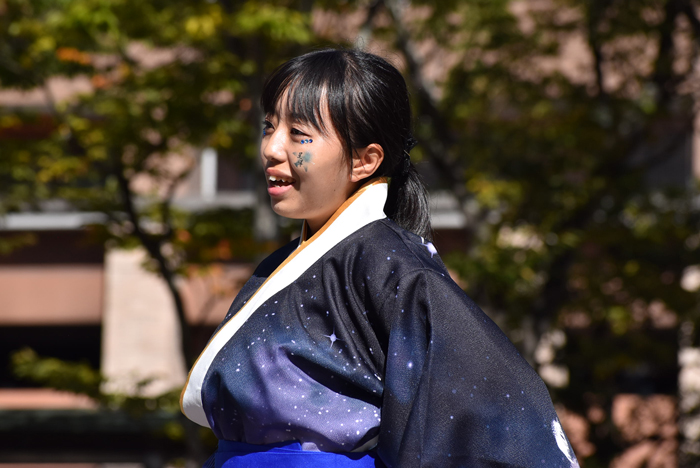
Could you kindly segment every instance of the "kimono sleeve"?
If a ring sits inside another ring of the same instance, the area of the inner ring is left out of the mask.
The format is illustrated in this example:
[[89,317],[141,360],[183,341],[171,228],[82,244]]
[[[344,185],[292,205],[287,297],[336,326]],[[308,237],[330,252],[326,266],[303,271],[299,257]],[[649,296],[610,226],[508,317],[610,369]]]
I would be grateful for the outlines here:
[[578,467],[573,451],[561,427],[545,385],[502,332],[447,275],[435,270],[423,269],[405,275],[381,306],[382,317],[390,327],[378,452],[381,459],[387,466],[404,468],[419,467]]

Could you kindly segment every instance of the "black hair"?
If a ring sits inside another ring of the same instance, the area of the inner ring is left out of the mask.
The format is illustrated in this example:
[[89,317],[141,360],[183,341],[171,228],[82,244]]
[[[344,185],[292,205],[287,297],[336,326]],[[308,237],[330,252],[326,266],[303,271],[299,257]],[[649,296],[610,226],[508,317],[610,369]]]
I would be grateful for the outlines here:
[[321,118],[321,105],[325,101],[332,125],[345,148],[346,157],[352,158],[354,151],[375,143],[380,145],[384,151],[384,160],[372,177],[381,176],[390,177],[388,197],[384,209],[385,214],[401,227],[427,239],[432,238],[427,191],[409,156],[410,149],[415,145],[411,130],[411,109],[406,83],[397,69],[381,57],[365,52],[349,49],[325,49],[311,52],[292,59],[277,68],[265,83],[261,99],[263,110],[268,114],[276,114],[281,99],[287,94],[287,113],[296,119],[309,124],[325,134],[331,130]]

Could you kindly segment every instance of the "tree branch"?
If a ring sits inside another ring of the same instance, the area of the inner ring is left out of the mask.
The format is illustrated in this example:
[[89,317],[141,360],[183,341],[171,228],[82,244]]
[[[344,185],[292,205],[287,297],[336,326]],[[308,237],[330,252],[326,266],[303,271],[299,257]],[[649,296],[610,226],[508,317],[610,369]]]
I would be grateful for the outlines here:
[[115,168],[115,174],[117,178],[123,207],[129,220],[133,225],[134,233],[146,250],[152,259],[156,261],[160,273],[166,283],[175,304],[176,312],[182,333],[182,350],[188,369],[194,364],[195,357],[191,345],[191,330],[185,315],[184,304],[180,292],[175,283],[175,275],[161,250],[164,242],[164,237],[150,235],[143,230],[140,223],[140,217],[135,207],[133,194],[129,186],[129,181],[124,172],[123,164],[119,156],[114,156]]
[[172,200],[178,185],[189,175],[192,168],[191,164],[187,169],[183,171],[171,180],[167,187],[164,199],[160,205],[162,221],[166,229],[162,236],[165,239],[172,240],[174,233],[172,225]]
[[658,90],[656,100],[657,104],[668,101],[671,94],[670,86],[674,81],[673,62],[674,58],[673,47],[673,34],[675,29],[676,19],[681,11],[682,7],[677,0],[667,0],[664,10],[665,17],[659,28],[658,52],[652,76],[652,80],[655,84]]
[[680,13],[683,13],[688,19],[697,41],[700,41],[700,20],[697,15],[696,11],[691,2],[687,1],[683,1],[680,5]]
[[598,26],[603,15],[604,11],[600,11],[601,7],[599,0],[591,0],[588,11],[588,43],[593,55],[594,63],[594,68],[596,79],[596,86],[598,90],[598,97],[601,99],[606,99],[607,95],[604,88],[604,79],[602,67],[603,57],[598,35]]
[[430,160],[441,176],[450,186],[452,192],[458,200],[460,207],[466,218],[470,219],[473,215],[467,211],[468,202],[473,198],[466,188],[466,182],[463,169],[455,158],[451,154],[450,150],[455,141],[449,131],[449,127],[438,107],[435,87],[424,78],[422,72],[424,64],[410,38],[409,34],[402,21],[406,3],[402,0],[382,0],[392,18],[396,29],[396,44],[406,59],[409,77],[413,86],[418,104],[418,111],[428,118],[432,132],[437,138],[431,138],[424,147],[427,151]]
[[366,47],[371,37],[373,27],[372,22],[383,5],[382,0],[376,0],[371,4],[367,10],[367,14],[363,23],[359,29],[355,42],[355,46],[362,49]]

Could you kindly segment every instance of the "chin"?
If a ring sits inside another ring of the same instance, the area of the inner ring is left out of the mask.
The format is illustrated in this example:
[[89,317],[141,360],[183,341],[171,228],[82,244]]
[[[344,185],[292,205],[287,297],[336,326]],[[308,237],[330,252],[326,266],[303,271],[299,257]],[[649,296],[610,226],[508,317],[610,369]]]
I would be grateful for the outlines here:
[[286,218],[293,219],[302,219],[305,217],[295,214],[295,210],[287,209],[284,207],[282,202],[278,203],[271,202],[271,206],[272,210],[278,215]]

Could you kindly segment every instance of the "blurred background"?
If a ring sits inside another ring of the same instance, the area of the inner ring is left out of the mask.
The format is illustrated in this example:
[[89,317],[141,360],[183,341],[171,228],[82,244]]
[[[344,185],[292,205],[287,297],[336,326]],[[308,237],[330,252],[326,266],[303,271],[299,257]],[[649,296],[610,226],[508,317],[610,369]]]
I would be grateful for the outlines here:
[[0,468],[158,468],[162,466],[196,466],[214,449],[214,438],[179,415],[178,398],[188,369],[258,260],[299,233],[299,223],[279,219],[271,211],[256,158],[263,117],[257,103],[264,77],[283,61],[306,51],[331,45],[362,48],[387,58],[404,73],[412,95],[417,145],[412,154],[430,187],[435,243],[457,282],[500,325],[548,385],[564,427],[584,467],[700,467],[700,348],[698,335],[700,275],[700,143],[697,112],[700,95],[700,0],[369,0],[365,1],[101,0],[0,0]]

